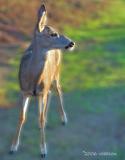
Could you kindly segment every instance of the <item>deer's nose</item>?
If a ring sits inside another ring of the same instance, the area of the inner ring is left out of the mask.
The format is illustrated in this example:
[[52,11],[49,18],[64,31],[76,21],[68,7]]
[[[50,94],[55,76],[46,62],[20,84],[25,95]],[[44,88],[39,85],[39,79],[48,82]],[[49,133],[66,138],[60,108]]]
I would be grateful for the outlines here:
[[69,47],[72,47],[76,44],[74,42],[70,42]]
[[72,47],[76,44],[73,42],[71,42],[64,48],[67,49],[74,48]]

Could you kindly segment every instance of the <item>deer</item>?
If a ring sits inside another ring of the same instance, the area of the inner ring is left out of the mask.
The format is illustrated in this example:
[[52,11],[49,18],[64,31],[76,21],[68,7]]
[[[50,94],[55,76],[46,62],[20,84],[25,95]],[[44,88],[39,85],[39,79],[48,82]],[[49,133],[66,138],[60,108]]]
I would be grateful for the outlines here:
[[22,128],[26,120],[26,116],[29,104],[32,97],[36,97],[38,100],[39,115],[40,139],[40,143],[41,157],[44,158],[47,154],[47,148],[45,134],[46,121],[47,117],[48,105],[51,92],[52,88],[54,88],[58,96],[60,103],[59,107],[59,111],[61,116],[62,123],[65,124],[67,123],[67,118],[66,113],[64,109],[63,104],[62,92],[60,82],[60,69],[62,53],[61,50],[69,50],[74,48],[75,44],[72,40],[63,35],[59,34],[55,29],[50,26],[47,25],[47,13],[46,8],[44,4],[43,3],[38,11],[36,25],[33,33],[33,37],[29,46],[25,51],[21,59],[19,70],[19,83],[23,99],[22,103],[22,107],[20,112],[19,121],[15,135],[10,149],[10,154],[14,153],[18,150],[20,141],[20,137]]

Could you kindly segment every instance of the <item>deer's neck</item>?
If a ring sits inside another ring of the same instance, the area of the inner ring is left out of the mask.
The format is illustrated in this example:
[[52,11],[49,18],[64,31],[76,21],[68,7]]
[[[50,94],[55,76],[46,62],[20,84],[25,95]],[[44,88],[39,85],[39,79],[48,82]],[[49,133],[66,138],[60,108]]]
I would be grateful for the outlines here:
[[35,42],[37,41],[33,41],[32,46],[32,54],[29,65],[29,71],[28,71],[31,78],[32,76],[32,80],[30,80],[33,84],[31,85],[36,87],[38,80],[40,76],[41,75],[45,65],[47,54],[48,50],[42,47],[42,45],[38,45],[40,44]]
[[34,40],[33,45],[32,53],[33,51],[32,56],[32,63],[36,64],[34,65],[39,65],[40,62],[43,63],[41,62],[45,62],[48,50],[48,49],[45,48],[41,45],[43,44],[41,44],[36,40]]

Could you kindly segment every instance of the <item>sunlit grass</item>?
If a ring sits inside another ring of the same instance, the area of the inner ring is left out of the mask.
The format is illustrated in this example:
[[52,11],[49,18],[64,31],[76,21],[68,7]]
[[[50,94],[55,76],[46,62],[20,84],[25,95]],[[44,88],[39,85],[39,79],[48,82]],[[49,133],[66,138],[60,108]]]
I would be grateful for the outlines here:
[[[105,87],[117,85],[125,82],[125,53],[124,55],[125,49],[124,44],[125,40],[123,37],[123,33],[125,33],[125,30],[121,29],[122,28],[117,29],[113,28],[115,29],[100,29],[99,31],[95,30],[87,30],[80,33],[80,35],[84,35],[84,39],[80,38],[83,37],[76,34],[78,36],[76,39],[72,37],[73,33],[72,31],[70,32],[65,31],[68,34],[73,38],[77,41],[77,50],[72,53],[66,54],[64,56],[63,74],[62,79],[64,89],[68,90],[81,89],[88,89],[101,87]],[[79,39],[79,42],[76,40]],[[91,40],[94,39],[94,41]]]
[[116,40],[114,39],[121,40],[119,39],[124,38],[124,34],[122,33],[125,33],[125,25],[124,25],[120,27],[110,27],[112,28],[106,27],[97,28],[93,29],[94,28],[90,29],[85,28],[87,27],[84,28],[84,26],[80,28],[74,29],[75,28],[71,28],[67,26],[64,28],[64,32],[69,36],[75,40],[77,41],[90,40],[88,39],[101,41],[105,42],[106,41]]

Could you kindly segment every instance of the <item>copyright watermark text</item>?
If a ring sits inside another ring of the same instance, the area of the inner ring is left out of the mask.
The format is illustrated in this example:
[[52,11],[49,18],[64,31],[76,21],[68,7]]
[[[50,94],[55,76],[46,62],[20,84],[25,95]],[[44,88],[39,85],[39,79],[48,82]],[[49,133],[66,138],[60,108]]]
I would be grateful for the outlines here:
[[113,152],[89,152],[84,150],[81,152],[85,155],[83,156],[117,156],[117,153]]

